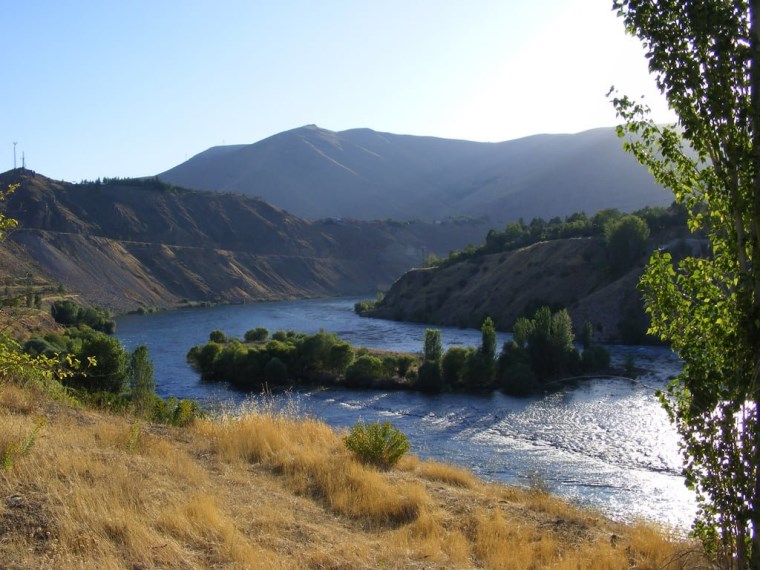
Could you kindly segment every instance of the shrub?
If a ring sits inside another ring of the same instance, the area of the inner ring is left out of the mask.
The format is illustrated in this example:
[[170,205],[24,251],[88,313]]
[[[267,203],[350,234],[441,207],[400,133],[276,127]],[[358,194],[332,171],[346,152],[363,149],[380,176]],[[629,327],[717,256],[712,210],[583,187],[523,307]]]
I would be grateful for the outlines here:
[[285,363],[277,357],[272,357],[264,367],[263,371],[265,379],[273,384],[282,384],[287,380],[288,376],[287,367]]
[[443,387],[441,380],[441,367],[437,362],[431,361],[426,361],[418,368],[418,377],[415,383],[415,387],[422,392],[431,393],[439,393]]
[[277,341],[281,342],[285,342],[288,340],[288,336],[287,332],[282,330],[277,330],[279,331],[275,331],[271,336],[271,339]]
[[607,369],[610,365],[610,356],[608,351],[604,347],[598,346],[593,346],[588,349],[583,351],[581,359],[581,366],[584,372],[592,372],[596,370]]
[[622,274],[633,266],[646,250],[646,242],[649,236],[649,228],[644,220],[635,215],[628,215],[606,224],[604,231],[611,271],[616,275]]
[[408,373],[415,361],[415,358],[409,355],[400,355],[397,359],[397,370],[398,376],[402,378],[406,378]]
[[537,388],[537,380],[531,368],[530,359],[526,351],[513,341],[508,341],[503,347],[498,363],[498,368],[497,375],[500,386],[505,393],[516,396],[524,396],[529,394]]
[[369,355],[363,355],[358,358],[346,369],[345,375],[346,383],[354,385],[369,385],[372,381],[383,378],[384,370],[382,362],[379,358]]
[[349,343],[341,341],[331,346],[327,358],[327,367],[332,371],[338,374],[343,374],[349,365],[353,362],[354,356],[354,352],[352,347]]
[[82,388],[92,392],[103,391],[118,395],[126,388],[128,380],[128,363],[129,355],[118,340],[101,333],[90,330],[82,341],[81,350],[75,352],[75,356],[82,362],[86,362],[91,358],[95,359],[96,365],[86,372],[80,371],[65,380],[65,384],[75,388]]
[[217,329],[212,331],[209,335],[210,342],[221,343],[226,343],[226,334],[222,331]]
[[393,426],[387,421],[382,423],[376,422],[369,424],[360,422],[353,426],[349,435],[344,438],[345,445],[351,451],[362,461],[384,468],[389,468],[396,464],[399,460],[409,449],[410,445],[405,434]]
[[246,331],[244,335],[244,340],[247,342],[257,342],[264,341],[269,337],[269,332],[266,328],[262,327],[257,327],[257,328]]
[[109,335],[115,333],[115,322],[110,319],[110,315],[103,309],[90,307],[85,308],[70,300],[60,300],[54,302],[51,307],[51,314],[56,322],[65,326],[75,326],[85,324],[93,329]]
[[458,387],[462,383],[464,370],[468,359],[471,355],[471,349],[458,346],[453,346],[446,351],[443,357],[441,366],[442,372],[443,382],[449,386]]
[[363,300],[355,303],[354,308],[355,313],[361,316],[363,316],[368,313],[375,309],[377,302],[374,300]]

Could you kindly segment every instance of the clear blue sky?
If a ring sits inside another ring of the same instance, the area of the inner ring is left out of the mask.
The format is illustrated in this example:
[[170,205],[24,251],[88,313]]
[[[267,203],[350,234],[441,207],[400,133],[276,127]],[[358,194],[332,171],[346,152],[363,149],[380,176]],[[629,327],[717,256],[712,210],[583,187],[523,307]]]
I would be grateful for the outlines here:
[[618,124],[605,94],[612,84],[631,96],[645,95],[659,121],[673,120],[646,70],[646,61],[638,41],[625,35],[622,23],[611,10],[611,0],[242,0],[200,1],[0,0],[3,52],[0,133],[0,172],[13,167],[13,141],[17,141],[17,162],[25,152],[26,166],[53,178],[76,181],[106,176],[143,176],[162,172],[213,145],[252,143],[282,131],[312,123],[331,130],[365,127],[387,132],[496,142],[539,133],[562,133]]

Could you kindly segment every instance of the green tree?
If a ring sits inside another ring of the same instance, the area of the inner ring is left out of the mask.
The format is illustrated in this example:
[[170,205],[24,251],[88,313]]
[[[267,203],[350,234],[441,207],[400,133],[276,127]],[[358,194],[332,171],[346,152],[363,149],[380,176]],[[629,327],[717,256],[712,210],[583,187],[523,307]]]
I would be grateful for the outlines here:
[[343,374],[349,365],[353,362],[354,356],[354,352],[350,343],[343,341],[339,341],[330,347],[326,363],[328,369],[333,372],[339,374]]
[[416,359],[409,355],[402,355],[404,354],[398,356],[397,361],[397,373],[400,378],[406,378],[410,370]]
[[574,337],[571,318],[565,309],[552,313],[550,307],[544,306],[536,310],[532,318],[518,318],[513,328],[513,339],[516,347],[526,351],[532,371],[539,380],[546,380],[557,376],[568,371],[574,359],[578,359],[577,352],[573,345]]
[[584,324],[581,339],[582,344],[584,351],[588,350],[591,346],[593,338],[593,324],[589,321],[585,321]]
[[515,341],[509,341],[504,344],[499,358],[497,370],[497,379],[500,386],[503,391],[511,395],[520,396],[524,396],[529,394],[537,388],[537,380],[532,370],[530,360],[525,350],[518,345]]
[[440,330],[436,329],[426,329],[425,333],[423,349],[423,357],[424,361],[427,361],[439,363],[442,356],[442,348]]
[[268,330],[264,327],[257,327],[257,328],[246,331],[244,335],[244,340],[247,342],[256,342],[265,341],[269,334]]
[[210,342],[225,343],[227,339],[225,334],[223,331],[216,329],[209,334],[209,338]]
[[382,362],[379,358],[369,355],[362,355],[346,368],[345,379],[347,384],[355,386],[368,386],[374,381],[383,377],[384,371]]
[[591,221],[592,227],[595,233],[599,234],[603,234],[606,226],[610,223],[621,218],[623,214],[618,209],[612,208],[614,209],[604,209],[599,211],[592,216]]
[[139,346],[131,353],[128,372],[129,376],[129,383],[131,399],[134,406],[136,415],[143,417],[149,417],[152,415],[154,403],[156,398],[155,390],[156,388],[153,365],[149,357],[147,347],[143,345]]
[[278,357],[272,357],[264,367],[263,372],[266,381],[276,385],[284,383],[288,377],[287,365]]
[[442,389],[441,380],[441,370],[442,348],[440,330],[436,329],[426,329],[424,338],[423,349],[423,362],[419,368],[418,372],[418,376],[416,384],[417,388],[423,391],[433,393],[438,392]]
[[604,232],[610,266],[613,274],[620,274],[632,268],[645,252],[646,242],[649,236],[649,228],[644,220],[635,215],[628,215],[619,219],[608,222],[604,228]]
[[80,373],[73,376],[67,381],[74,386],[93,392],[108,392],[116,394],[122,393],[127,386],[128,376],[128,354],[118,340],[99,332],[90,331],[90,335],[82,341],[81,349],[76,356],[82,361],[93,360],[97,364],[85,374]]
[[616,95],[612,101],[626,124],[619,131],[631,135],[627,146],[688,211],[690,228],[708,232],[711,254],[708,258],[685,258],[675,266],[668,252],[655,252],[640,283],[652,322],[650,331],[669,343],[683,360],[683,370],[661,398],[683,440],[686,483],[695,489],[700,507],[694,529],[716,561],[725,568],[760,568],[760,93],[760,0],[613,0],[629,32],[639,37],[647,50],[650,71],[678,117],[677,126],[659,126],[652,121],[644,104]]
[[451,346],[445,353],[442,359],[441,365],[442,373],[442,379],[445,384],[452,387],[459,387],[463,381],[463,375],[466,364],[471,355],[471,349],[457,346]]
[[496,355],[496,332],[493,320],[489,317],[486,317],[481,327],[481,344],[480,351],[486,360],[493,361]]
[[80,310],[80,308],[78,304],[70,300],[63,300],[59,301],[55,301],[51,307],[51,314],[56,322],[65,325],[73,325],[77,323]]

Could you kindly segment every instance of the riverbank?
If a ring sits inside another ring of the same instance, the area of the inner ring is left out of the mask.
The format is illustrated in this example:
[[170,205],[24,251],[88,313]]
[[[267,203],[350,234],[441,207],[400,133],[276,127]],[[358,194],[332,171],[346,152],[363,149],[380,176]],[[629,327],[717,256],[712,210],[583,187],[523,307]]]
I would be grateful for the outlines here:
[[246,410],[242,416],[217,416],[182,429],[137,422],[133,418],[73,407],[54,400],[40,390],[4,381],[0,386],[0,453],[9,460],[0,472],[0,557],[8,568],[196,568],[219,567],[274,568],[631,568],[696,568],[702,563],[693,544],[676,539],[654,526],[613,523],[596,512],[577,508],[546,493],[539,483],[529,490],[482,482],[466,470],[409,456],[394,469],[384,472],[357,462],[342,444],[341,435],[320,421],[304,418],[296,407],[275,408],[265,402]]

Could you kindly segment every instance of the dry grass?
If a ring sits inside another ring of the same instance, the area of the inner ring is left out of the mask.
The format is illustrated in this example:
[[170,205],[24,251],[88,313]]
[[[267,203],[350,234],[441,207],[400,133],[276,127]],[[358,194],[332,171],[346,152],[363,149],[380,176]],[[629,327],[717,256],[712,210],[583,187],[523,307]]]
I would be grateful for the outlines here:
[[66,406],[46,399],[42,393],[5,383],[0,383],[0,452],[14,446],[44,422],[28,452],[18,455],[10,469],[0,468],[0,565],[4,568],[315,568],[573,568],[696,568],[703,562],[690,544],[677,541],[652,526],[613,524],[597,514],[578,509],[548,495],[481,482],[465,469],[406,457],[395,470],[379,471],[354,461],[336,433],[322,423],[271,410],[254,410],[239,418],[229,416],[199,422],[187,429],[167,428]]
[[450,485],[467,488],[473,488],[478,482],[477,478],[468,470],[452,465],[429,460],[421,461],[415,456],[406,456],[399,462],[398,467],[401,470],[413,473],[425,480],[442,482]]

